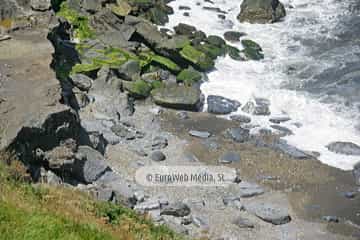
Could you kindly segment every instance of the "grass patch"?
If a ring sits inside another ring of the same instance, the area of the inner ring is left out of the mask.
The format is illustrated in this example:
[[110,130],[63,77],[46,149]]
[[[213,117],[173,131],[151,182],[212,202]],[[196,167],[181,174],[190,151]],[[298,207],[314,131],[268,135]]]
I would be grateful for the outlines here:
[[[96,202],[92,200],[90,196],[76,190],[68,188],[47,186],[48,185],[33,185],[29,183],[22,178],[14,179],[11,173],[18,162],[6,154],[0,154],[0,240],[41,240],[45,239],[74,240],[111,240],[116,239],[125,240],[142,239],[146,240],[175,239],[184,239],[164,226],[156,226],[144,216],[136,214],[135,212],[122,206],[110,203]],[[19,174],[23,172],[17,170]]]

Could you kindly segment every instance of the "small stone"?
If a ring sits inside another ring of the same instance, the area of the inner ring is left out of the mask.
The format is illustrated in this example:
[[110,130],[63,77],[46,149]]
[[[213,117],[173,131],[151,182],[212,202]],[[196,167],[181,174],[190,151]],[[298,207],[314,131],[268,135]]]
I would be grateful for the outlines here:
[[151,147],[152,147],[153,150],[157,150],[165,148],[168,146],[168,141],[166,137],[160,136],[155,136],[157,137],[153,138]]
[[190,136],[201,138],[209,138],[211,135],[211,133],[204,131],[190,130],[189,132]]
[[154,161],[161,162],[159,161],[164,161],[166,158],[166,156],[160,151],[156,151],[151,154],[151,159]]
[[278,124],[289,121],[290,119],[291,121],[291,118],[287,116],[281,116],[277,117],[272,117],[268,120],[273,123]]

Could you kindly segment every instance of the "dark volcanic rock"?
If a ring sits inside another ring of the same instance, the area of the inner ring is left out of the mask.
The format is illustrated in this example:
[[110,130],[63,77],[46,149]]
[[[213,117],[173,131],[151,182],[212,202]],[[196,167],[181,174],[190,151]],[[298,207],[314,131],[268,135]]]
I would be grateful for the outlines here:
[[227,135],[233,140],[237,142],[242,143],[248,141],[250,138],[250,131],[248,129],[240,128],[231,128],[226,131]]
[[209,113],[220,114],[228,114],[235,111],[241,106],[240,102],[223,97],[220,96],[210,95],[207,97],[208,111]]
[[286,13],[285,8],[283,4],[277,0],[244,0],[241,5],[241,11],[238,17],[238,21],[242,22],[246,21],[252,23],[270,23],[278,21],[282,18],[285,17]]
[[351,142],[335,142],[331,143],[326,146],[329,150],[329,151],[341,154],[350,155],[355,155],[359,156],[360,154],[360,146]]
[[179,86],[174,85],[172,86],[168,86],[164,88],[159,88],[152,91],[152,95],[155,103],[158,105],[165,107],[183,110],[197,111],[201,108],[202,104],[202,99],[200,90],[191,87]]
[[287,210],[279,206],[274,205],[265,203],[259,203],[261,204],[253,203],[252,203],[248,205],[247,204],[246,209],[247,211],[253,214],[259,218],[267,222],[271,223],[275,225],[279,225],[288,223],[292,220]]

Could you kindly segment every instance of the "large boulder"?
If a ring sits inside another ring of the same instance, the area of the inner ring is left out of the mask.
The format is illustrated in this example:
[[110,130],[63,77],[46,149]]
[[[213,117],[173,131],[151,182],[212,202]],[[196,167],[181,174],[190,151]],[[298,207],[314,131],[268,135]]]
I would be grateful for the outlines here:
[[164,88],[159,88],[152,91],[152,95],[154,100],[156,104],[161,106],[171,108],[185,110],[189,110],[196,111],[200,109],[202,102],[202,98],[200,90],[196,88],[189,87],[183,86],[172,85]]
[[267,23],[272,23],[278,21],[282,18],[286,16],[285,8],[283,4],[277,0],[244,0],[241,5],[241,10],[238,16],[238,20],[241,22],[260,23],[262,24]]
[[211,95],[210,94],[207,98],[208,110],[209,113],[220,114],[228,114],[235,111],[239,108],[241,104],[238,101],[229,99],[221,96]]

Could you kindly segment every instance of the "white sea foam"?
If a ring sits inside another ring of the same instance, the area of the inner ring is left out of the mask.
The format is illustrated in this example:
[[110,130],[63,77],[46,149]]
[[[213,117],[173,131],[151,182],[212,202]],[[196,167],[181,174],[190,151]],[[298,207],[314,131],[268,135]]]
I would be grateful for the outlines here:
[[[350,141],[360,145],[360,133],[355,131],[356,122],[353,117],[355,113],[347,111],[335,111],[336,106],[323,103],[306,93],[289,90],[281,88],[284,84],[299,84],[300,79],[294,79],[289,75],[284,73],[287,67],[293,64],[303,65],[304,81],[311,81],[312,76],[337,63],[337,58],[319,62],[307,54],[310,49],[302,45],[300,38],[306,36],[306,39],[316,41],[320,39],[333,38],[333,28],[347,9],[344,3],[334,0],[283,0],[287,10],[287,16],[282,22],[274,24],[256,24],[240,23],[235,19],[240,10],[240,0],[214,0],[214,5],[202,1],[186,0],[178,0],[169,3],[175,9],[175,14],[170,16],[170,21],[166,27],[173,27],[181,22],[195,26],[208,34],[213,34],[222,36],[225,31],[234,30],[247,33],[246,38],[254,40],[262,46],[265,54],[265,59],[258,62],[254,61],[242,62],[235,61],[227,57],[219,58],[216,63],[216,70],[209,74],[209,81],[202,85],[202,90],[205,95],[214,94],[238,100],[243,104],[253,96],[268,98],[271,102],[271,111],[273,116],[285,113],[290,116],[292,120],[282,125],[291,129],[295,134],[284,138],[291,144],[303,150],[314,151],[321,153],[319,160],[326,164],[346,170],[351,169],[356,162],[360,161],[359,157],[335,154],[328,151],[325,146],[333,141]],[[218,18],[218,13],[202,9],[203,6],[217,6],[228,13],[225,21]],[[252,117],[254,123],[258,123],[263,126],[269,126],[268,117]],[[183,16],[183,11],[177,10],[180,5],[191,6],[190,17]],[[295,123],[301,123],[302,127],[297,127]],[[234,46],[241,48],[241,44],[234,44]],[[202,5],[197,5],[198,1]]]

